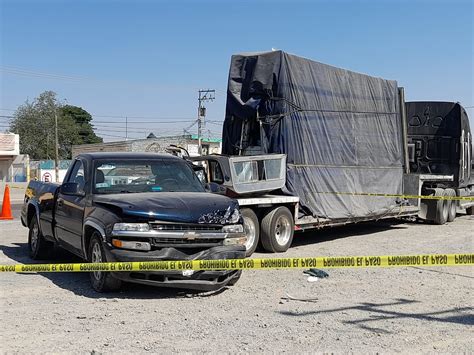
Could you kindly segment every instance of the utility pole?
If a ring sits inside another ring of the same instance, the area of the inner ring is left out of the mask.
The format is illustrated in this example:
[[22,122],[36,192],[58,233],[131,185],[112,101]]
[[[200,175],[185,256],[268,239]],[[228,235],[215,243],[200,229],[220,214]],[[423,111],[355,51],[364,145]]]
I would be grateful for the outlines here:
[[59,156],[58,127],[57,107],[55,107],[54,115],[55,121],[55,182],[58,183],[59,181]]
[[202,130],[205,123],[204,120],[206,113],[206,109],[204,105],[203,106],[203,102],[211,101],[212,102],[215,98],[215,90],[199,90],[198,104],[198,154],[201,155],[202,153]]
[[124,117],[126,118],[125,127],[125,132],[126,136],[125,139],[127,142],[128,138],[128,117]]

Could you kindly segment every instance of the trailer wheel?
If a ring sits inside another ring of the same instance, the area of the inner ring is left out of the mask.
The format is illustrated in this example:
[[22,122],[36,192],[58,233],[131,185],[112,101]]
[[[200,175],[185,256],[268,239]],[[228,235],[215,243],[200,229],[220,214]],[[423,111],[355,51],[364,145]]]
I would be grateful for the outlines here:
[[[456,217],[457,207],[457,201],[455,200],[448,200],[448,214],[447,221],[450,222],[454,221]],[[446,189],[445,191],[445,195],[448,196],[452,197],[456,197],[456,193],[454,189]]]
[[[449,214],[448,207],[448,200],[441,199],[436,201],[436,216],[434,222],[435,224],[442,225],[446,223],[448,218],[448,212]],[[445,194],[445,190],[441,188],[434,188],[435,192],[434,196],[438,196],[441,197],[446,196]]]
[[267,251],[272,252],[286,252],[291,245],[294,233],[294,224],[293,217],[289,209],[283,206],[280,206],[272,210],[265,215],[261,222],[261,240],[263,248]]
[[248,208],[242,208],[241,212],[243,219],[243,224],[245,235],[246,233],[247,240],[245,245],[246,249],[246,256],[252,255],[255,251],[257,247],[259,241],[260,235],[260,230],[259,221],[256,215],[252,209]]

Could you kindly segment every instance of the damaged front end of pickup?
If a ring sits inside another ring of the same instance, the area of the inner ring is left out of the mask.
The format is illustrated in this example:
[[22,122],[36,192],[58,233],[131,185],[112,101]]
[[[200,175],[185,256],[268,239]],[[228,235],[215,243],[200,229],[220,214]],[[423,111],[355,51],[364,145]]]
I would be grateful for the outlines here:
[[[100,196],[93,202],[97,209],[89,217],[100,216],[101,221],[106,221],[103,238],[108,261],[160,261],[233,259],[245,257],[245,245],[246,239],[242,223],[242,219],[237,202],[224,197],[210,194],[174,193],[172,197],[164,194],[149,196],[140,193],[140,201],[134,201],[132,195],[120,196],[120,200],[110,196]],[[239,278],[242,271],[200,271],[187,270],[183,271],[117,272],[112,275],[123,281],[167,287],[190,289],[204,291],[213,291],[235,283]]]

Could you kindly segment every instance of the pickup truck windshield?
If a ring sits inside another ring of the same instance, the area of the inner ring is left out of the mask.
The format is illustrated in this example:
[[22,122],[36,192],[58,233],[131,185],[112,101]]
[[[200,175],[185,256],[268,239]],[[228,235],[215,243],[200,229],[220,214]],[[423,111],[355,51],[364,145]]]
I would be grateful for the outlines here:
[[153,192],[204,192],[204,188],[200,181],[191,168],[186,163],[162,160],[147,161],[127,160],[112,160],[110,161],[100,161],[96,163],[94,178],[94,193],[99,194]]

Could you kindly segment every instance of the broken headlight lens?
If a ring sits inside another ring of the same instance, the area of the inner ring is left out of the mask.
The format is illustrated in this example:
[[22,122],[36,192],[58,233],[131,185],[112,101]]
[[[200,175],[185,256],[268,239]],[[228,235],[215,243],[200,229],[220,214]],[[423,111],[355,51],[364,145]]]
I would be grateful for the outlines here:
[[238,208],[236,208],[230,216],[227,222],[230,224],[234,224],[239,222],[241,218],[241,216],[240,212]]
[[115,223],[113,229],[115,231],[131,231],[146,232],[150,230],[150,228],[149,224],[145,223]]

